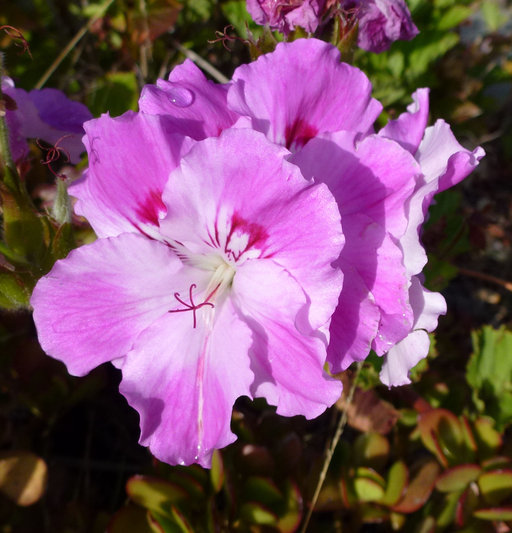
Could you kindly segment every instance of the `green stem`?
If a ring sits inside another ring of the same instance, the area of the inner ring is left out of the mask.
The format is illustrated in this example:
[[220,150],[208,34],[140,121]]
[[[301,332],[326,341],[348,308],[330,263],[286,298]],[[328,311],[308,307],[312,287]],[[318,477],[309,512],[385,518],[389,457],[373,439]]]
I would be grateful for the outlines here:
[[343,412],[330,445],[327,451],[314,494],[309,507],[308,512],[302,526],[300,533],[305,533],[315,507],[326,477],[327,472],[329,467],[335,450],[342,435],[348,419],[348,408],[352,401],[355,391],[360,372],[364,363],[362,361],[357,363],[356,370],[352,384],[347,397]]

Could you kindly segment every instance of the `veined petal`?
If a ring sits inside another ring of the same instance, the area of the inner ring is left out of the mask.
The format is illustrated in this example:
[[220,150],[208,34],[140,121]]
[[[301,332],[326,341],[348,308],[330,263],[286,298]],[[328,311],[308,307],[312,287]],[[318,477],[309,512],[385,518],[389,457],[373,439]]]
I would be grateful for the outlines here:
[[203,321],[198,321],[197,328],[191,328],[190,316],[186,313],[166,314],[140,335],[131,351],[124,360],[121,367],[123,376],[119,390],[139,413],[141,429],[140,443],[149,447],[152,453],[161,460],[173,464],[190,464],[195,462],[209,468],[214,449],[225,447],[237,438],[230,430],[232,406],[238,397],[244,395],[250,396],[250,385],[253,379],[253,374],[250,368],[248,352],[251,341],[250,329],[234,313],[231,303],[228,298],[215,313],[215,327],[211,328]]
[[323,369],[326,357],[326,345],[317,334],[306,335],[301,333],[297,327],[297,316],[306,303],[306,298],[301,288],[287,272],[271,260],[247,261],[238,270],[233,280],[233,299],[243,318],[252,331],[252,344],[250,348],[251,364],[256,379],[250,390],[254,396],[264,397],[271,404],[277,406],[277,413],[287,416],[303,414],[307,418],[316,417],[337,400],[341,393],[341,383],[328,376]]
[[113,118],[106,115],[85,124],[86,135],[84,139],[89,156],[89,168],[84,177],[70,187],[69,192],[79,199],[74,209],[77,213],[86,217],[99,237],[114,236],[124,232],[145,232],[153,235],[158,226],[159,217],[166,212],[161,199],[162,191],[171,171],[176,167],[182,154],[189,150],[192,141],[185,137],[168,131],[169,125],[165,118],[129,112],[119,117]]
[[[249,130],[230,129],[223,132],[220,137],[200,141],[183,159],[180,167],[173,172],[165,188],[164,201],[167,207],[167,215],[160,224],[162,234],[170,241],[178,241],[199,253],[210,253],[216,250],[225,255],[225,259],[238,264],[249,259],[271,257],[291,274],[301,286],[309,298],[307,315],[301,323],[305,329],[317,329],[329,320],[337,300],[341,283],[341,275],[330,264],[338,258],[343,242],[338,209],[332,196],[324,185],[314,186],[303,178],[298,168],[285,160],[286,150],[269,142],[262,134]],[[192,235],[190,227],[196,228]]]
[[124,356],[131,348],[138,335],[171,307],[173,293],[184,286],[179,280],[178,270],[183,266],[170,249],[161,243],[136,234],[124,234],[114,238],[101,239],[72,251],[67,258],[56,262],[49,274],[40,279],[35,288],[31,300],[34,311],[34,318],[42,348],[51,356],[64,362],[72,375],[83,375],[102,363]]
[[381,110],[381,104],[371,98],[371,84],[365,75],[358,69],[340,62],[340,52],[330,44],[314,39],[300,39],[289,43],[279,43],[274,52],[260,56],[255,62],[238,67],[233,74],[233,81],[228,93],[228,106],[239,114],[251,117],[253,128],[266,134],[271,141],[289,148],[299,148],[320,133],[345,130],[368,133]]
[[313,139],[302,149],[291,157],[290,161],[298,165],[305,177],[327,185],[336,199],[343,220],[350,215],[363,213],[380,225],[397,238],[403,234],[407,225],[405,205],[415,187],[415,178],[421,174],[420,167],[411,154],[392,141],[372,135],[357,143],[357,133],[341,131]]
[[158,115],[165,115],[176,131],[197,140],[219,135],[221,131],[229,127],[235,122],[237,115],[227,108],[227,86],[217,84],[206,79],[203,73],[194,64],[191,60],[186,59],[184,63],[175,67],[169,76],[169,80],[157,80],[156,85],[147,85],[143,88],[139,102],[140,112]]

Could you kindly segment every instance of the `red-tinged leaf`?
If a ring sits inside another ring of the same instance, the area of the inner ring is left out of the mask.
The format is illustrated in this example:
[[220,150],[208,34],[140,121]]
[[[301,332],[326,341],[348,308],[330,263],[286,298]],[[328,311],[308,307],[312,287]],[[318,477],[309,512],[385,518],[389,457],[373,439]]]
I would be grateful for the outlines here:
[[301,522],[303,514],[303,503],[302,496],[297,485],[291,481],[287,481],[285,493],[286,505],[286,512],[279,520],[276,526],[280,533],[292,533],[297,530]]
[[381,484],[378,483],[372,479],[364,477],[357,478],[357,476],[353,481],[354,490],[359,501],[362,502],[374,502],[380,500],[384,494],[384,490]]
[[[138,506],[133,505],[129,505],[116,512],[112,518],[107,528],[107,533],[155,533],[154,525],[152,526],[146,510]],[[160,528],[160,532],[164,531]]]
[[142,13],[134,20],[134,29],[132,33],[132,39],[134,43],[141,45],[147,40],[152,42],[164,33],[170,30],[174,27],[180,11],[183,6],[176,0],[152,0],[147,3],[146,14]]
[[496,454],[502,445],[502,438],[499,432],[494,429],[494,423],[487,418],[481,417],[474,422],[474,432],[478,447],[478,452],[481,459],[486,459],[491,458],[496,455]]
[[506,506],[500,507],[487,508],[476,510],[473,514],[476,518],[495,521],[498,520],[512,520],[512,506]]
[[460,495],[459,491],[445,495],[442,508],[436,513],[436,518],[437,524],[439,528],[445,528],[451,524],[455,518],[456,514],[457,507]]
[[476,509],[479,503],[479,491],[478,487],[475,483],[471,483],[460,497],[457,504],[456,513],[456,518],[455,516],[456,523],[459,527],[463,527]]
[[248,479],[245,484],[242,493],[242,497],[244,500],[248,500],[260,503],[270,507],[271,508],[283,502],[283,495],[272,479],[259,476],[253,476]]
[[178,531],[181,533],[194,533],[194,530],[182,512],[175,506],[171,504],[170,512],[171,510],[170,516],[160,515],[157,513],[149,513],[149,517],[151,525],[159,529],[164,533],[173,533]]
[[482,468],[487,471],[494,470],[504,469],[511,466],[511,458],[504,456],[495,456],[486,460],[481,463]]
[[381,475],[377,473],[374,469],[366,467],[358,467],[355,471],[355,478],[363,478],[370,479],[379,485],[380,485],[383,489],[386,485],[385,481]]
[[371,504],[363,504],[359,510],[361,518],[364,523],[382,523],[388,520],[390,515],[389,510],[381,508]]
[[478,484],[482,495],[486,502],[492,505],[498,505],[505,499],[512,494],[512,470],[506,469],[501,470],[496,470],[483,473],[478,480]]
[[252,524],[267,525],[274,525],[278,522],[278,518],[277,514],[258,502],[246,502],[241,506],[240,513],[241,519]]
[[181,487],[168,481],[148,476],[143,476],[137,475],[128,480],[126,486],[126,490],[131,499],[139,505],[151,511],[162,514],[167,515],[171,512],[171,504],[184,500],[190,495]]
[[391,467],[388,473],[387,480],[386,490],[383,497],[379,500],[379,504],[390,507],[396,504],[403,495],[408,482],[409,474],[406,464],[402,461],[396,461]]
[[460,454],[464,437],[460,421],[454,414],[447,410],[443,409],[433,409],[433,410],[420,414],[418,418],[418,425],[422,442],[428,450],[435,454],[439,461],[446,467],[453,461],[460,460]]
[[435,485],[437,490],[441,492],[450,492],[463,491],[469,483],[476,480],[482,471],[482,469],[479,465],[473,464],[463,464],[451,468],[443,472],[438,478]]
[[243,469],[244,474],[251,473],[265,474],[266,473],[271,474],[275,468],[275,462],[270,452],[266,447],[262,446],[248,444],[243,446],[240,456],[240,464]]
[[[348,420],[348,424],[352,427],[364,433],[373,432],[384,434],[389,433],[396,423],[399,417],[398,411],[390,404],[380,399],[373,390],[363,390],[357,387],[351,403],[347,405],[345,395],[335,404],[339,409],[347,412]],[[350,387],[347,375],[345,373],[341,375],[341,379],[344,385],[344,390],[348,391]]]
[[460,421],[466,447],[469,450],[474,453],[470,455],[472,455],[476,452],[478,448],[476,440],[471,429],[471,427],[466,417],[461,415]]
[[34,504],[41,498],[45,491],[47,482],[47,466],[43,459],[30,452],[24,451],[9,451],[0,453],[0,492],[20,506],[28,506]]
[[390,448],[388,439],[379,433],[363,433],[357,437],[353,447],[353,462],[357,465],[368,466],[374,468],[380,468],[386,463],[389,453]]
[[440,469],[439,465],[434,461],[429,461],[421,466],[416,474],[412,479],[403,497],[397,504],[392,507],[393,511],[403,513],[411,513],[422,507],[429,497],[434,487],[435,482],[439,473]]

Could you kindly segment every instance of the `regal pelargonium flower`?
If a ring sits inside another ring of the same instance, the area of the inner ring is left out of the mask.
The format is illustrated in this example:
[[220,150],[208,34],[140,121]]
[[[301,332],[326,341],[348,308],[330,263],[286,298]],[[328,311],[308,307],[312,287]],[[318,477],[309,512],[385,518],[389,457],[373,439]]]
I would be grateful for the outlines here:
[[10,142],[12,154],[15,161],[22,159],[28,154],[27,139],[39,139],[53,145],[59,141],[59,147],[68,154],[71,162],[76,164],[80,159],[80,155],[85,149],[81,139],[84,133],[83,123],[91,119],[92,115],[84,104],[68,99],[64,93],[56,89],[47,88],[28,92],[14,86],[14,82],[5,76],[2,80],[2,91],[10,97],[16,103],[16,109],[6,111],[6,116],[10,134]]
[[[285,161],[288,150],[270,143],[260,132],[230,128],[217,137],[196,142],[184,156],[181,145],[166,131],[163,117],[132,113],[113,119],[106,116],[86,124],[87,142],[93,186],[76,191],[83,205],[89,203],[91,190],[97,198],[88,212],[93,227],[101,228],[102,239],[73,251],[38,282],[31,301],[41,346],[48,354],[64,362],[72,375],[83,375],[102,362],[111,361],[122,371],[120,390],[140,415],[141,441],[157,458],[170,463],[210,465],[212,451],[234,441],[230,426],[232,405],[239,396],[264,397],[282,415],[314,417],[338,400],[342,385],[324,372],[329,323],[341,286],[341,272],[332,266],[344,244],[339,211],[326,186],[308,183],[295,165]],[[165,167],[169,168],[167,181],[161,185]]]
[[266,25],[275,30],[287,35],[297,27],[301,27],[311,34],[317,29],[325,4],[325,0],[247,0],[247,10],[255,22],[260,25]]

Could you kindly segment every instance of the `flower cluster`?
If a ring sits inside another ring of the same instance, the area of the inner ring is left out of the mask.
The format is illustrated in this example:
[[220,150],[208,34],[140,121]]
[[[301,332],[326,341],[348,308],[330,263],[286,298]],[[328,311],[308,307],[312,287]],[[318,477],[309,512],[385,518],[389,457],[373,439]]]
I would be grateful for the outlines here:
[[360,70],[340,62],[337,48],[311,38],[278,45],[275,51],[237,68],[230,83],[221,86],[207,80],[190,60],[175,68],[167,79],[145,87],[139,101],[140,111],[113,118],[106,115],[85,124],[89,169],[69,190],[77,198],[76,211],[87,218],[100,239],[72,252],[39,281],[31,298],[40,341],[47,354],[63,361],[73,375],[83,375],[108,360],[122,371],[121,391],[140,415],[141,441],[163,462],[210,465],[212,451],[236,439],[229,427],[233,403],[239,396],[264,397],[281,415],[315,417],[338,399],[342,386],[323,369],[336,373],[365,358],[371,349],[385,358],[381,378],[389,386],[408,382],[408,371],[428,350],[428,335],[445,309],[444,298],[423,288],[421,272],[427,258],[420,242],[420,229],[433,195],[463,179],[484,155],[481,148],[470,151],[459,145],[444,120],[427,127],[428,90],[417,90],[408,111],[376,133],[373,126],[382,106],[371,95],[371,83]]
[[419,33],[412,20],[410,13],[404,0],[251,0],[247,0],[247,10],[255,22],[260,25],[265,25],[280,32],[286,36],[299,27],[310,33],[314,33],[322,22],[341,13],[343,17],[349,15],[351,19],[357,21],[358,27],[358,46],[365,50],[378,53],[387,49],[395,40],[410,40]]

